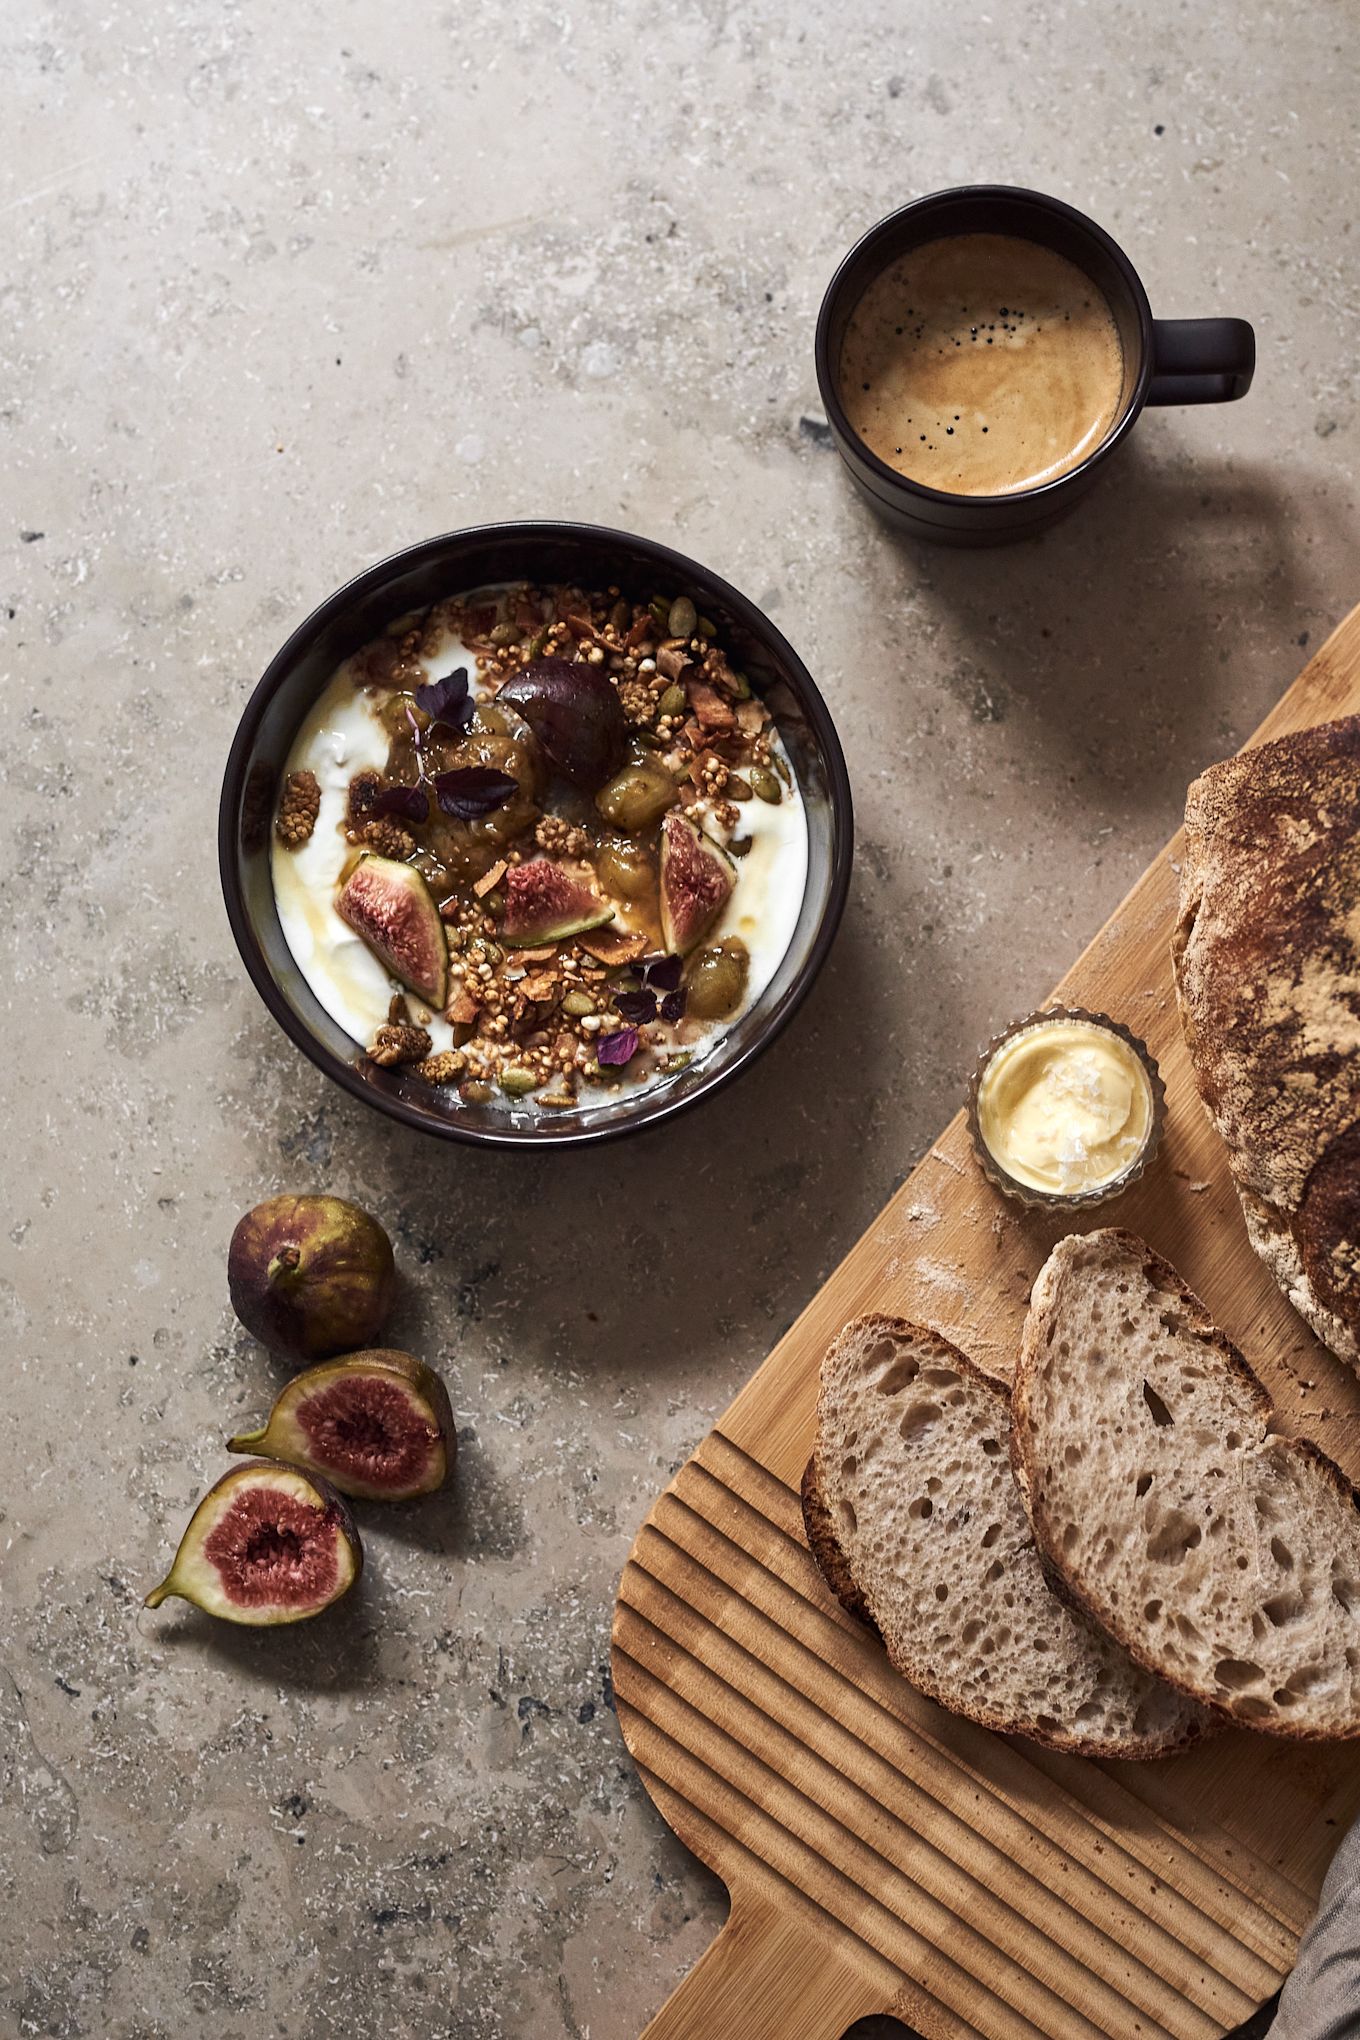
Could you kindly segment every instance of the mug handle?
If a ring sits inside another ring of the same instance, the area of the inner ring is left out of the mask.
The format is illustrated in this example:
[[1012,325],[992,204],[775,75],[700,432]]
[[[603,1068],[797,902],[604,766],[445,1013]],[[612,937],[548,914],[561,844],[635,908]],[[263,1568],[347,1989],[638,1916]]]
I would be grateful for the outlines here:
[[1153,374],[1146,400],[1148,405],[1195,404],[1231,401],[1244,397],[1251,385],[1255,363],[1255,335],[1250,323],[1236,318],[1153,320]]

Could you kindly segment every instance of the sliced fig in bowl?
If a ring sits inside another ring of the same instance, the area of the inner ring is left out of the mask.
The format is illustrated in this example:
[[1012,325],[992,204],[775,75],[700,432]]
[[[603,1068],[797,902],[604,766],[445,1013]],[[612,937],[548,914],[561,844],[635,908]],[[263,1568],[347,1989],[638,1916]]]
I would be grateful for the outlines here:
[[505,905],[501,928],[505,940],[521,948],[562,941],[613,921],[615,909],[562,867],[546,859],[537,859],[508,869],[502,887]]
[[662,933],[667,950],[676,955],[686,956],[709,930],[729,898],[736,882],[736,867],[723,848],[683,813],[673,809],[663,818],[660,869],[660,896]]
[[411,1355],[395,1349],[375,1349],[343,1356],[302,1371],[282,1390],[262,1428],[232,1437],[228,1450],[254,1452],[320,1474],[344,1494],[375,1500],[404,1500],[433,1492],[443,1484],[455,1460],[456,1434],[448,1395],[438,1375]]
[[585,791],[593,792],[617,771],[626,751],[627,722],[615,687],[599,667],[555,657],[533,660],[497,691],[496,702],[513,706],[534,733],[545,756],[560,775]]
[[442,1007],[446,1000],[448,963],[447,939],[437,906],[421,873],[413,865],[371,854],[362,858],[344,885],[336,904],[338,913],[394,976],[436,1008]]
[[228,1287],[233,1308],[242,1325],[271,1350],[296,1362],[311,1361],[360,1346],[379,1336],[395,1297],[395,1269],[391,1241],[383,1227],[360,1207],[344,1199],[324,1194],[283,1195],[265,1200],[243,1216],[234,1229],[228,1252]]
[[362,1570],[362,1548],[347,1504],[329,1483],[295,1468],[254,1459],[225,1473],[200,1501],[182,1537],[169,1573],[147,1596],[145,1605],[154,1609],[170,1596],[179,1596],[215,1617],[250,1626],[276,1626],[311,1618],[339,1600],[354,1585]]

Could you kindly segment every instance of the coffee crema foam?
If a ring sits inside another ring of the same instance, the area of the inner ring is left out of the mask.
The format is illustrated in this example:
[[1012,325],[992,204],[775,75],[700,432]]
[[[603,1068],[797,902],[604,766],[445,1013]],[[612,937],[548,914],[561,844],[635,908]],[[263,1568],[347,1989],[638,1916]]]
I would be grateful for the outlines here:
[[1116,321],[1105,295],[1081,269],[1051,248],[1017,236],[979,233],[945,237],[924,243],[893,263],[869,285],[848,321],[841,351],[838,386],[851,426],[872,452],[906,477],[944,492],[968,495],[999,495],[1030,489],[1074,469],[1099,446],[1120,413],[1125,389],[1123,351]]

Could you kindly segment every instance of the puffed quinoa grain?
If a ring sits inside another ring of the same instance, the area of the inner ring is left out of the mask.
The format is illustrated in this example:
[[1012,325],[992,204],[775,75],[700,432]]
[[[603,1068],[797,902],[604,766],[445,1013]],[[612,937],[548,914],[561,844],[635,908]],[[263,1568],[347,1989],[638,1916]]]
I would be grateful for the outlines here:
[[636,680],[625,680],[618,688],[619,701],[629,722],[639,725],[647,723],[651,718],[654,705],[653,695],[645,684]]
[[283,786],[275,826],[279,841],[287,848],[298,849],[309,840],[315,828],[321,801],[320,785],[314,773],[308,769],[289,773]]
[[417,1066],[416,1073],[430,1083],[440,1085],[452,1083],[460,1079],[468,1067],[468,1060],[465,1054],[457,1051],[443,1051],[428,1058]]
[[416,849],[415,839],[409,831],[389,817],[382,817],[365,823],[362,833],[362,840],[380,856],[399,861],[409,858]]

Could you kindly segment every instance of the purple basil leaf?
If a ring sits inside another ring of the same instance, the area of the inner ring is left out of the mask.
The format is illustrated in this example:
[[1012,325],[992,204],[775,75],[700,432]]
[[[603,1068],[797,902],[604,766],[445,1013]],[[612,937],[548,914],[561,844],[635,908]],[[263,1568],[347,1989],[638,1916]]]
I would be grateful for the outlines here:
[[614,1002],[622,1018],[629,1023],[638,1025],[654,1020],[657,1012],[657,995],[651,990],[637,990],[616,992]]
[[444,677],[416,688],[414,692],[415,703],[433,722],[442,722],[457,731],[465,730],[472,717],[474,706],[469,694],[467,667],[459,667]]
[[660,1016],[663,1021],[670,1023],[678,1022],[684,1015],[688,996],[684,989],[677,989],[666,994],[660,1005]]
[[675,955],[666,955],[645,964],[647,983],[659,991],[674,991],[679,984],[683,965],[682,958]]
[[439,807],[445,813],[461,820],[472,820],[489,814],[518,792],[518,783],[515,778],[493,767],[473,766],[445,771],[435,776],[432,781]]
[[597,1060],[602,1065],[622,1065],[628,1063],[640,1044],[637,1027],[629,1026],[598,1039]]
[[369,812],[376,817],[391,816],[418,823],[426,822],[429,812],[429,797],[422,786],[395,785],[382,789],[373,799]]

